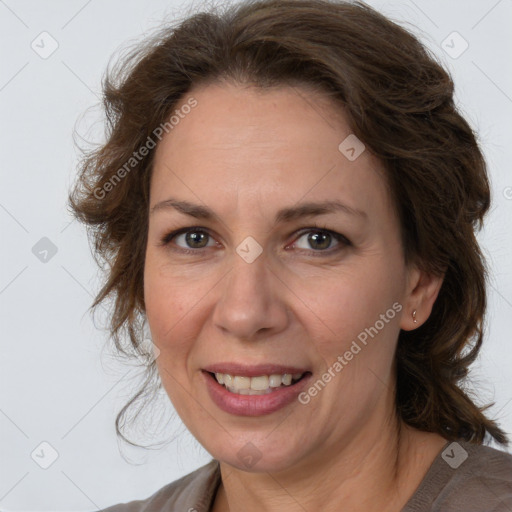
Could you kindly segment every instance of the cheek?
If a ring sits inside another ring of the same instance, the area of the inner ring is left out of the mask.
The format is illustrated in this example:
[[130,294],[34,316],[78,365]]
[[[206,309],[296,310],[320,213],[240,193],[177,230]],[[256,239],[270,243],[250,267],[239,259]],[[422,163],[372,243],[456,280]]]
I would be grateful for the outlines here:
[[[320,277],[311,284],[305,284],[300,289],[300,297],[318,317],[317,323],[324,326],[325,338],[344,340],[355,337],[366,328],[374,325],[377,320],[400,299],[399,277],[387,266],[374,261],[371,269],[368,265],[354,266],[344,272],[333,273],[328,279]],[[387,325],[397,323],[393,311],[387,316],[392,317]]]
[[189,387],[187,371],[187,363],[190,351],[192,334],[185,331],[184,327],[191,327],[186,321],[188,317],[187,312],[192,306],[188,304],[193,298],[186,288],[180,285],[161,272],[161,267],[153,264],[152,257],[147,257],[144,275],[144,294],[147,318],[149,325],[153,343],[159,348],[159,355],[156,361],[158,372],[161,378],[163,386],[169,398],[176,408],[183,413],[190,407],[183,390]]
[[[185,283],[181,280],[173,278],[163,270],[163,266],[148,252],[146,259],[144,275],[144,297],[147,317],[153,340],[159,349],[161,356],[159,360],[173,361],[179,358],[180,353],[185,353],[187,348],[187,337],[183,331],[183,327],[187,325],[187,317],[197,300],[190,284]],[[167,358],[166,354],[173,352],[173,358]],[[172,339],[172,344],[166,341]]]
[[323,399],[325,405],[336,403],[355,411],[360,408],[371,407],[382,388],[382,383],[390,382],[396,343],[399,331],[399,321],[401,308],[400,279],[397,270],[383,260],[375,259],[372,266],[352,267],[349,273],[338,274],[337,278],[324,283],[321,301],[316,304],[322,322],[317,322],[318,328],[310,330],[309,335],[314,342],[322,372],[329,372],[325,377],[333,382]]
[[[397,286],[398,279],[391,279],[385,269],[376,265],[372,271],[360,272],[354,267],[351,272],[332,280],[329,284],[325,283],[321,299],[317,299],[316,306],[320,320],[313,319],[309,325],[309,336],[315,349],[319,372],[316,378],[328,383],[323,391],[323,384],[312,385],[307,392],[318,409],[342,422],[348,409],[362,421],[375,405],[383,389],[387,389],[388,383],[393,379],[392,372],[396,342],[399,331],[399,321],[401,308],[399,288]],[[313,299],[313,287],[309,292]]]

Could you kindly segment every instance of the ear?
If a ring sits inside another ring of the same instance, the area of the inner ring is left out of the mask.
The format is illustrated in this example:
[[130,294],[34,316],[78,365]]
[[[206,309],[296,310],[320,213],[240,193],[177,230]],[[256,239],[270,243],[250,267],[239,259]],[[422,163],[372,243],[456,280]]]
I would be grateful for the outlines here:
[[[404,303],[404,313],[400,322],[400,328],[407,331],[416,329],[426,322],[430,315],[434,304],[443,283],[444,275],[440,276],[429,274],[413,266],[409,271],[407,283],[406,297]],[[415,312],[416,323],[414,322],[413,315],[414,310]]]

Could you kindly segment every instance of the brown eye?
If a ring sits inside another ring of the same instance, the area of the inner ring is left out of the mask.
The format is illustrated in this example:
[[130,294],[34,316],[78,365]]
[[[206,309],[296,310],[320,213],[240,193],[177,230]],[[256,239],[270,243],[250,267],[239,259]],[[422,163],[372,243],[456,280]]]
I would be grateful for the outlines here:
[[307,231],[302,231],[298,239],[293,245],[302,250],[307,250],[315,252],[328,252],[340,250],[343,247],[351,244],[349,240],[341,234],[327,230],[315,228],[317,229],[309,228]]
[[[186,228],[167,234],[162,240],[162,244],[167,245],[172,242],[180,249],[186,251],[192,249],[198,250],[213,246],[215,242],[211,237],[209,233],[203,229],[195,228]],[[210,240],[212,243],[209,244]]]
[[187,247],[194,248],[202,248],[207,246],[207,241],[209,236],[207,233],[199,231],[189,231],[180,236],[184,236],[184,241]]

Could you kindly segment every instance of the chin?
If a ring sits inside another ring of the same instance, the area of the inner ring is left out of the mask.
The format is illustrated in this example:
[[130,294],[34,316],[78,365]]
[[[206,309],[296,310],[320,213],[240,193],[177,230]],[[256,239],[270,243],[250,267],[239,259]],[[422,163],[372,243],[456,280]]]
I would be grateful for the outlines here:
[[[246,436],[240,436],[236,442],[230,437],[226,439],[225,446],[219,446],[218,440],[214,442],[215,446],[212,450],[208,450],[208,445],[204,446],[213,457],[223,463],[243,471],[256,473],[265,472],[269,472],[273,473],[287,470],[292,466],[298,463],[302,456],[298,452],[299,446],[295,445],[284,446],[284,440],[278,439],[271,441],[264,437],[269,434],[264,434],[259,440],[257,436],[248,435]],[[289,441],[291,437],[285,436]],[[304,446],[299,447],[303,450]]]

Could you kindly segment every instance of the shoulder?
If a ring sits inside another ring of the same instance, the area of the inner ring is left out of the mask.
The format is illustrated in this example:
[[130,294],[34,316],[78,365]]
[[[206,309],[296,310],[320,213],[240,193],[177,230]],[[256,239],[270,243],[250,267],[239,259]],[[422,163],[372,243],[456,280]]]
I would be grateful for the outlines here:
[[128,503],[121,503],[102,510],[99,512],[165,512],[179,510],[183,512],[207,512],[212,502],[218,485],[220,481],[220,470],[218,461],[214,459],[207,464],[160,489],[147,499],[132,501]]
[[434,462],[411,500],[402,512],[413,512],[427,510],[431,512],[508,512],[512,510],[512,454],[487,446],[473,444],[463,441],[447,443]]
[[[453,475],[450,494],[454,496],[458,495],[465,498],[471,507],[466,510],[475,510],[475,503],[481,503],[491,512],[509,512],[512,508],[512,454],[487,446],[464,443],[457,443],[468,453],[464,461]],[[457,484],[461,486],[456,490]]]

